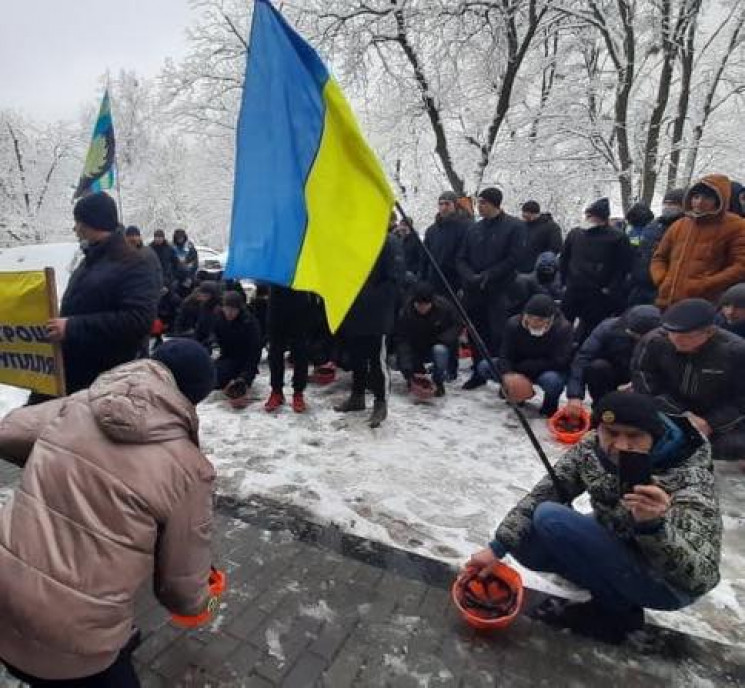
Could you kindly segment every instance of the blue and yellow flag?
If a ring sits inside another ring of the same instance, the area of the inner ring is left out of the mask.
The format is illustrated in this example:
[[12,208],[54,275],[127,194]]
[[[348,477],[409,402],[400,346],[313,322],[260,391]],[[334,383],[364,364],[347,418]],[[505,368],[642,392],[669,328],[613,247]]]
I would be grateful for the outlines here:
[[109,94],[107,89],[103,97],[84,168],[74,195],[73,200],[91,193],[111,189],[115,183],[115,141]]
[[331,331],[337,330],[368,276],[383,245],[393,204],[393,193],[378,160],[365,141],[347,101],[318,55],[288,24],[268,0],[255,0],[253,19],[241,110],[238,124],[235,181],[227,277],[245,277],[318,293],[324,298]]

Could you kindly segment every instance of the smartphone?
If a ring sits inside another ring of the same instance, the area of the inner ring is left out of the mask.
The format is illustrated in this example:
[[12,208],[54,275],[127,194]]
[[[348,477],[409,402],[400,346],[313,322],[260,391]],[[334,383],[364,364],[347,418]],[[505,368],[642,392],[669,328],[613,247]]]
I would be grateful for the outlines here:
[[619,452],[618,467],[619,491],[621,495],[627,494],[633,492],[635,486],[640,485],[648,485],[652,483],[652,470],[650,458],[648,454],[626,451]]

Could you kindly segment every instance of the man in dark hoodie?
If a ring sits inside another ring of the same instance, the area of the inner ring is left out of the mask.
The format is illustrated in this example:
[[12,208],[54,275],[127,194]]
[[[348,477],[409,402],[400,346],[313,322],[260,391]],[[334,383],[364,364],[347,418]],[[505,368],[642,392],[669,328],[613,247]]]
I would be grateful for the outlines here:
[[215,340],[219,348],[220,356],[215,362],[216,372],[216,389],[223,389],[232,382],[239,378],[247,388],[251,386],[257,374],[262,350],[262,336],[260,326],[255,316],[247,309],[245,301],[235,290],[224,293],[222,304],[222,308],[215,322]]
[[[478,197],[478,212],[482,219],[468,230],[461,244],[457,264],[463,287],[463,301],[469,316],[485,343],[489,354],[497,355],[500,349],[503,331],[508,315],[508,293],[513,287],[517,273],[517,267],[523,254],[525,242],[525,227],[522,221],[505,213],[501,207],[503,195],[499,189],[493,187],[482,190]],[[475,389],[486,382],[477,371],[482,355],[472,341],[473,372],[471,377],[462,387],[467,390]]]
[[457,346],[459,333],[462,326],[454,309],[445,298],[435,295],[432,286],[425,282],[415,285],[410,301],[403,308],[399,319],[398,330],[399,334],[398,357],[399,369],[409,384],[414,374],[424,372],[424,364],[431,361],[434,363],[433,376],[437,397],[445,394],[444,382],[451,353]]
[[628,305],[654,304],[657,294],[657,290],[650,273],[650,266],[653,256],[667,229],[684,214],[683,204],[685,193],[685,189],[671,189],[664,195],[661,214],[643,228],[638,248],[635,252],[630,276]]
[[560,261],[562,281],[566,287],[562,308],[570,324],[579,319],[576,331],[576,338],[580,345],[602,320],[623,310],[626,301],[625,288],[627,276],[633,259],[633,251],[627,236],[609,225],[610,205],[607,198],[601,198],[585,209],[586,227],[572,229],[566,239]]
[[553,219],[550,213],[542,213],[540,206],[536,201],[531,200],[522,205],[522,218],[525,223],[526,231],[526,240],[525,249],[518,268],[519,273],[532,273],[535,269],[537,260],[540,255],[547,252],[551,252],[556,255],[561,253],[563,241],[561,228]]
[[745,283],[740,283],[729,288],[723,295],[720,301],[720,312],[716,324],[720,327],[745,339]]
[[642,337],[659,326],[661,321],[660,311],[654,306],[648,305],[634,306],[621,316],[606,319],[595,328],[576,354],[573,361],[567,387],[568,409],[571,414],[580,413],[587,388],[594,405],[606,394],[631,381],[631,362],[634,350]]
[[[523,376],[543,390],[545,399],[539,413],[547,418],[556,414],[559,399],[564,387],[571,358],[573,343],[572,329],[562,315],[553,299],[544,293],[532,297],[526,305],[522,314],[511,317],[506,325],[499,358],[494,361],[502,377],[502,383],[509,398],[515,374]],[[488,361],[482,361],[479,365],[479,374],[486,379],[492,378]]]
[[178,312],[174,326],[174,334],[179,337],[186,337],[194,339],[209,349],[211,349],[213,342],[215,324],[219,313],[220,301],[220,283],[208,280],[201,283],[194,293],[182,302]]

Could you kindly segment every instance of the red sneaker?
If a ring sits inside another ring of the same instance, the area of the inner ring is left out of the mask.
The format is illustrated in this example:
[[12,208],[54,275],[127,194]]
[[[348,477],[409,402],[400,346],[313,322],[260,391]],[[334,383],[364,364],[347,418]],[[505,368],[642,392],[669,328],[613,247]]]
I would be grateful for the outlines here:
[[302,413],[306,411],[307,407],[305,402],[303,392],[296,392],[293,394],[292,405],[293,411],[297,413]]
[[282,392],[278,392],[272,391],[268,400],[265,404],[265,410],[268,412],[272,412],[276,411],[279,407],[285,403],[285,399]]

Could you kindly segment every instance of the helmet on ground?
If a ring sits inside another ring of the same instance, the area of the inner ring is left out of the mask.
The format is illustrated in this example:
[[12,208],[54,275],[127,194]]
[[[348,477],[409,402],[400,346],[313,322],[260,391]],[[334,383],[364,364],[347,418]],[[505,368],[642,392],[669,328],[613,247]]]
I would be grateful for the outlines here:
[[333,383],[336,378],[336,365],[332,362],[328,362],[324,364],[316,367],[310,377],[311,381],[316,384],[325,385]]
[[591,415],[589,411],[583,407],[579,416],[569,414],[565,406],[556,412],[548,421],[549,429],[554,438],[563,443],[568,444],[575,444],[591,429]]
[[414,374],[412,377],[410,390],[413,395],[418,398],[424,400],[431,399],[435,393],[435,388],[432,382],[428,376],[423,374]]
[[534,396],[535,392],[532,382],[524,375],[517,373],[507,373],[503,375],[502,382],[506,396],[514,403],[521,403],[530,399]]
[[452,600],[466,622],[472,627],[479,630],[493,630],[506,628],[517,618],[523,603],[524,591],[521,576],[516,570],[498,560],[486,570],[480,572],[472,568],[466,569],[458,576],[451,589]]

